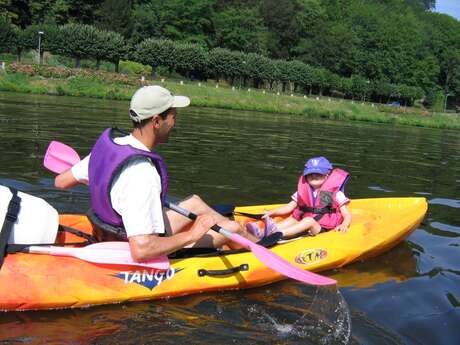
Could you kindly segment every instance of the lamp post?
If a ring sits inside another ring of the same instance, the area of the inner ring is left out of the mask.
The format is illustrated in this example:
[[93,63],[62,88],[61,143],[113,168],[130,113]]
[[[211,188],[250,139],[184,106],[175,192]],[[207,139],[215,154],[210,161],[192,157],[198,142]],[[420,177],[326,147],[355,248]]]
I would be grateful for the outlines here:
[[447,101],[448,97],[452,95],[453,94],[447,93],[446,92],[444,103],[444,111],[442,112],[446,112],[447,106]]
[[41,36],[45,33],[42,31],[38,31],[38,64],[41,64]]

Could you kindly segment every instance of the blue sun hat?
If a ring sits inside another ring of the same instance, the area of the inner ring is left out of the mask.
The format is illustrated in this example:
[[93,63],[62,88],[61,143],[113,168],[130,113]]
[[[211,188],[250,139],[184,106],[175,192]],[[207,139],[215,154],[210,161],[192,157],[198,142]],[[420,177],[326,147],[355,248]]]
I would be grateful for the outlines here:
[[304,176],[311,174],[316,173],[323,175],[325,175],[329,173],[329,171],[333,169],[333,168],[330,162],[324,157],[320,156],[321,157],[314,157],[308,160],[305,165],[304,168]]

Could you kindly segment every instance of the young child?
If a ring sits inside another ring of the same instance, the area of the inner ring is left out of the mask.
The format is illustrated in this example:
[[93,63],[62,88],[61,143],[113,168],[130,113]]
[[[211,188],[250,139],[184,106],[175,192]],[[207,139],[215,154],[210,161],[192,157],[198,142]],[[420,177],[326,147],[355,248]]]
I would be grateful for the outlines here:
[[[339,168],[334,169],[329,161],[324,157],[315,157],[308,160],[305,165],[303,175],[299,177],[297,192],[292,195],[292,200],[287,204],[272,210],[266,212],[264,216],[266,222],[264,230],[260,229],[255,221],[246,225],[248,231],[260,238],[269,235],[274,232],[279,231],[283,232],[283,237],[288,238],[306,231],[313,236],[324,231],[328,231],[333,229],[342,232],[346,232],[351,222],[351,214],[346,205],[351,201],[344,195],[343,190],[350,174]],[[290,214],[290,216],[279,223],[276,224],[271,217],[278,216],[284,216]]]

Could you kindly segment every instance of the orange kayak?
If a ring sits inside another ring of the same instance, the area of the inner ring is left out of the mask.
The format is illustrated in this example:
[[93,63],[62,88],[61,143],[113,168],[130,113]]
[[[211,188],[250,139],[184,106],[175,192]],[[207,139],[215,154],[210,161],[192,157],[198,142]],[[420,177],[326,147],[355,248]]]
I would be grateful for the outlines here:
[[[129,266],[94,264],[76,258],[20,253],[8,255],[0,272],[0,310],[7,311],[85,307],[95,305],[167,298],[203,292],[249,288],[265,285],[286,278],[261,263],[251,252],[229,252],[218,255],[206,254],[170,259],[171,265],[167,271],[159,271]],[[358,199],[351,202],[350,207],[353,217],[352,225],[347,233],[329,232],[312,237],[300,237],[292,240],[282,241],[269,249],[298,267],[317,272],[339,267],[383,253],[399,243],[415,230],[423,219],[427,210],[426,198],[381,198],[379,199]],[[85,215],[60,215],[61,224],[91,233],[92,227]],[[260,205],[256,206],[237,207],[234,211],[255,214],[278,205]],[[79,241],[73,235],[66,233],[58,236],[57,243]],[[235,215],[235,219],[243,224],[251,219],[247,217]]]

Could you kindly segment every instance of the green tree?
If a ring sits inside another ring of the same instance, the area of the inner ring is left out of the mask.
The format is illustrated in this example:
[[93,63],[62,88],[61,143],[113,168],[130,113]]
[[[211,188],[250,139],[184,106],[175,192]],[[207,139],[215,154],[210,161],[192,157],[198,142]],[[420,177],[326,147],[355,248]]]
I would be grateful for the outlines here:
[[319,33],[322,29],[325,12],[319,0],[265,0],[260,2],[260,12],[263,19],[263,24],[269,31],[268,48],[272,57],[276,58],[287,59],[301,55],[308,39]]
[[130,22],[131,13],[133,6],[133,0],[104,0],[98,10],[98,18],[96,23],[97,27],[104,30],[117,32],[123,35],[127,35],[127,29]]
[[176,45],[173,41],[169,40],[146,39],[140,43],[135,46],[132,55],[131,59],[135,61],[152,67],[152,75],[154,75],[158,67],[161,66],[167,67],[171,72],[176,65]]
[[305,46],[296,48],[299,53],[299,59],[309,64],[319,65],[343,76],[349,77],[359,69],[361,63],[364,59],[361,49],[361,40],[357,33],[353,30],[351,24],[344,22],[336,22],[325,26],[322,34],[317,35],[309,41],[304,42]]
[[221,48],[216,48],[209,51],[208,56],[208,62],[207,66],[209,75],[214,77],[214,79],[218,82],[222,77],[230,80],[231,84],[233,84],[234,79],[241,75],[241,67],[243,59],[243,55],[236,52]]
[[96,57],[98,53],[97,51],[99,42],[98,41],[98,30],[93,26],[81,24],[68,24],[60,27],[55,43],[55,52],[62,55],[75,58],[75,67],[80,69],[80,62],[82,58]]
[[31,24],[31,16],[28,1],[22,0],[4,0],[0,2],[0,16],[6,17],[10,19],[12,23],[21,28],[25,28],[26,26]]
[[254,87],[259,88],[262,82],[272,80],[272,75],[271,60],[266,57],[259,54],[253,53],[249,53],[243,62],[245,65],[245,71],[247,77],[253,80]]
[[212,45],[215,47],[220,47],[232,50],[242,51],[248,53],[264,53],[267,49],[267,31],[263,24],[262,19],[256,9],[246,8],[230,8],[214,14],[212,18],[215,33]]
[[176,61],[175,70],[184,75],[188,78],[195,78],[203,75],[205,69],[208,62],[208,51],[201,46],[197,44],[187,43],[180,43],[176,45],[175,49],[176,57]]
[[16,19],[17,18],[17,14],[13,11],[11,9],[11,0],[0,0],[0,17],[3,17],[3,19],[7,19],[11,21],[12,19]]
[[17,44],[17,32],[14,27],[9,18],[5,16],[0,16],[0,53],[7,52],[14,52]]
[[[449,16],[437,13],[433,13],[425,17],[426,20],[423,28],[425,35],[424,43],[429,51],[436,57],[439,65],[439,77],[436,83],[444,90],[444,94],[451,94],[451,96],[459,98],[460,93],[457,86],[460,81],[460,75],[459,71],[460,61],[460,22]],[[433,91],[428,94],[434,94],[437,92]]]
[[92,57],[96,58],[96,69],[99,70],[101,60],[106,60],[114,63],[116,72],[120,71],[119,70],[119,65],[120,59],[124,58],[128,51],[128,48],[123,36],[113,31],[100,30],[96,30],[95,34],[92,38],[93,40],[91,43],[92,46],[91,51]]
[[[90,25],[95,23],[98,18],[99,9],[104,0],[62,0],[66,6],[67,10],[67,21]],[[59,0],[55,2],[59,4]]]
[[169,0],[165,2],[154,1],[142,2],[135,7],[131,19],[131,24],[128,30],[128,34],[131,38],[133,42],[137,43],[146,38],[162,38],[198,43],[209,46],[209,38],[212,32],[212,23],[211,19],[213,12],[212,6],[215,0]]
[[359,99],[365,101],[368,96],[369,96],[371,92],[371,88],[370,81],[363,77],[362,76],[354,75],[351,79],[351,92],[353,96],[354,99]]
[[290,82],[291,73],[290,71],[290,67],[286,60],[274,60],[273,62],[275,73],[275,81],[277,81],[281,83],[282,91],[285,92],[287,88],[287,86]]

